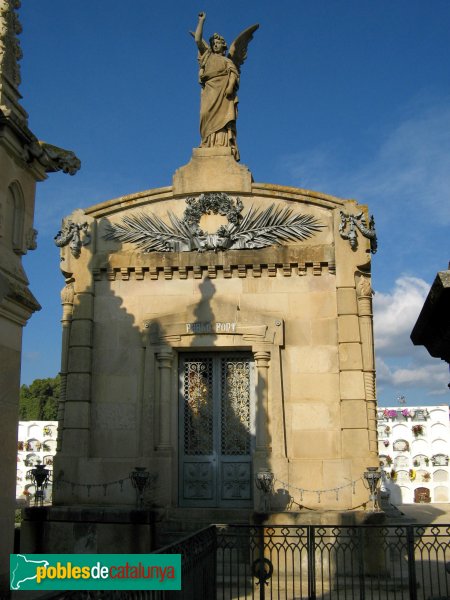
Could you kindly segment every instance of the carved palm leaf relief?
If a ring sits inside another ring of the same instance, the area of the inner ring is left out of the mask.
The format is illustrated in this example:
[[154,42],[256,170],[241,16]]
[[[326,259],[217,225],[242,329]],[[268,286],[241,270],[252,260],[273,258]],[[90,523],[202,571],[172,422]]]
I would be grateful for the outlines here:
[[[168,211],[170,225],[154,214],[140,213],[124,217],[120,224],[109,224],[104,239],[132,243],[146,253],[157,251],[161,252],[222,250],[235,249],[256,249],[291,241],[301,241],[310,237],[324,227],[314,216],[295,213],[291,208],[272,205],[262,210],[251,207],[246,214],[242,215],[243,205],[238,197],[235,202],[224,193],[201,194],[197,200],[190,198],[186,199],[187,207],[182,219]],[[227,217],[227,224],[219,227],[216,232],[210,233],[202,230],[199,225],[201,214],[222,214]]]

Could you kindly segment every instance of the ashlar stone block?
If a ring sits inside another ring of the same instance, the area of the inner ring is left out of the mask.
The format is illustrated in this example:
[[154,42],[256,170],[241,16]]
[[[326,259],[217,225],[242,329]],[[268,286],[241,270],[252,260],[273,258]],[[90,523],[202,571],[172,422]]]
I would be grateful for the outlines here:
[[312,342],[312,330],[314,323],[309,320],[294,319],[296,320],[290,320],[285,323],[285,340],[286,346],[310,346]]
[[66,401],[64,405],[64,426],[67,428],[89,428],[90,424],[90,403],[86,402],[76,402]]
[[330,373],[310,374],[291,373],[290,386],[290,395],[291,401],[309,399],[310,400],[318,399],[324,402],[339,400],[339,374]]
[[334,430],[323,431],[314,429],[309,431],[303,431],[297,434],[293,433],[293,452],[294,458],[315,458],[319,459],[336,458],[340,457],[340,431]]
[[367,429],[344,429],[342,432],[342,454],[343,458],[364,457],[369,457],[369,438]]
[[75,429],[64,429],[62,451],[65,456],[87,456],[89,451],[89,431],[86,429],[81,429],[77,428]]
[[317,319],[324,318],[336,317],[337,315],[336,300],[335,293],[330,291],[325,291],[321,292],[311,292],[307,294],[289,294],[289,312],[293,317]]
[[292,372],[305,373],[337,373],[339,369],[338,370],[337,348],[332,346],[305,346],[301,347],[292,347],[288,349],[288,354]]
[[365,401],[361,400],[348,400],[341,402],[341,420],[342,428],[347,429],[360,429],[367,428],[368,424],[367,415],[367,406]]
[[356,342],[352,343],[343,343],[339,344],[339,364],[341,370],[361,370],[363,367],[362,363],[361,344]]
[[73,320],[71,325],[70,334],[70,344],[73,346],[92,346],[92,321],[83,319],[81,320]]
[[67,377],[67,400],[78,401],[90,401],[90,392],[91,378],[90,374],[86,373],[69,373]]
[[337,304],[338,314],[341,315],[357,314],[357,306],[356,293],[354,288],[338,288],[336,292],[337,294]]
[[342,400],[361,399],[365,399],[365,391],[363,375],[362,371],[341,371],[340,376],[340,391]]
[[294,403],[291,408],[291,424],[294,435],[299,431],[311,430],[313,428],[319,430],[326,430],[331,429],[339,424],[339,402],[333,403],[314,402]]
[[73,305],[74,309],[74,320],[75,318],[79,319],[92,318],[93,314],[93,308],[94,304],[93,297],[92,293],[77,293],[75,296]]
[[342,315],[338,317],[338,328],[339,342],[360,342],[360,336],[359,321],[357,315]]
[[91,368],[91,359],[92,353],[91,348],[85,347],[72,347],[69,351],[69,371],[74,372],[85,372],[83,373],[90,372]]
[[311,322],[311,345],[337,345],[337,339],[338,335],[337,322],[336,318],[325,318],[321,319],[316,319]]

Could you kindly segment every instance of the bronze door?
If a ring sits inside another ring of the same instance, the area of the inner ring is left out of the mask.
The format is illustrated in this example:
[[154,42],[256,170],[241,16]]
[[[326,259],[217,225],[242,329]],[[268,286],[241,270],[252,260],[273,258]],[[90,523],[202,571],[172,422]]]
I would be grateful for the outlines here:
[[251,353],[200,353],[180,355],[180,418],[179,423],[180,473],[180,506],[203,507],[248,507],[252,505],[252,460],[254,409],[254,368]]

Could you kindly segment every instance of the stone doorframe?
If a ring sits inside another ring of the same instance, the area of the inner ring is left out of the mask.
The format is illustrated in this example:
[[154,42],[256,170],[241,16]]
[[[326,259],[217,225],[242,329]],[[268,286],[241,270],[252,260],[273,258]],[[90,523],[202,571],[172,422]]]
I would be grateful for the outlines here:
[[[280,386],[280,347],[284,345],[284,321],[273,314],[269,316],[260,314],[240,315],[240,321],[197,321],[189,310],[184,314],[167,315],[161,318],[144,320],[143,328],[144,362],[144,401],[148,412],[144,409],[141,428],[142,456],[153,456],[161,472],[170,477],[170,493],[166,499],[174,507],[178,502],[178,395],[179,391],[178,372],[178,355],[180,351],[203,352],[226,351],[247,351],[253,354],[256,370],[256,389],[255,450],[253,464],[253,473],[267,465],[272,451],[272,445],[268,425],[274,418],[273,394],[282,399],[276,386]],[[273,378],[270,371],[279,376]],[[277,443],[284,448],[284,442]]]

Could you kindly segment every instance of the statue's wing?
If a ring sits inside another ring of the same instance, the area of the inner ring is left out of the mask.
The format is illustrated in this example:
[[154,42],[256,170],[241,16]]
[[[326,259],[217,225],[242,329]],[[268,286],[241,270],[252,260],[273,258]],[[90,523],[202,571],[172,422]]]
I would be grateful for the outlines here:
[[[204,51],[208,49],[209,47],[209,45],[207,41],[203,38],[202,37],[203,51]],[[189,32],[194,39],[195,39],[195,33],[191,31],[189,31]]]
[[229,52],[229,57],[234,63],[240,72],[240,68],[246,59],[247,55],[247,48],[249,43],[253,38],[253,34],[259,27],[259,23],[251,26],[238,35],[231,45]]

